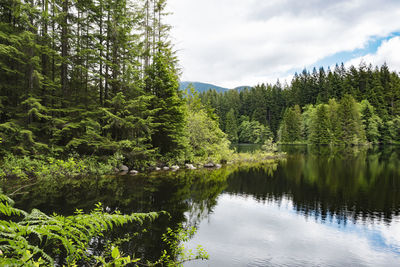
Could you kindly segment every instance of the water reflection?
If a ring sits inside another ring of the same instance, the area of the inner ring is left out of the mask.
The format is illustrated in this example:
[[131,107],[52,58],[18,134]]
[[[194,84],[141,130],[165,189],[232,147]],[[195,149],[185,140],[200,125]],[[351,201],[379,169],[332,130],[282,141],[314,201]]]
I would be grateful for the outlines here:
[[376,148],[371,149],[361,148],[334,150],[328,147],[287,147],[282,149],[289,151],[288,159],[280,164],[273,175],[262,169],[239,170],[230,176],[226,192],[241,195],[249,195],[262,202],[276,201],[286,196],[292,200],[297,211],[306,216],[319,217],[323,220],[331,220],[333,216],[340,223],[345,223],[349,220],[383,220],[389,223],[393,217],[399,215],[400,205],[400,169],[397,167],[399,163],[399,149],[393,148],[384,150]]
[[266,205],[251,197],[225,194],[219,197],[215,211],[208,220],[200,223],[198,234],[186,245],[191,248],[196,247],[192,244],[202,244],[210,253],[210,262],[190,262],[185,266],[397,266],[400,260],[400,234],[399,221],[391,226],[379,224],[370,225],[360,224],[339,225],[334,222],[321,223],[294,212],[293,202],[284,196],[280,201],[270,202]]
[[400,198],[399,151],[397,147],[387,148],[351,148],[333,149],[329,147],[288,146],[281,149],[288,152],[287,161],[281,162],[273,173],[262,168],[241,169],[231,174],[228,180],[228,186],[218,200],[217,206],[206,222],[202,221],[199,225],[200,232],[187,244],[190,248],[195,243],[199,243],[209,250],[211,258],[208,263],[194,262],[186,266],[365,266],[397,266],[400,261]]
[[[203,245],[211,255],[210,267],[228,265],[224,258],[229,256],[229,251],[241,251],[229,264],[259,266],[287,264],[308,265],[349,265],[372,265],[371,257],[378,260],[386,255],[388,265],[398,258],[400,242],[400,172],[399,163],[400,151],[398,147],[370,148],[361,147],[333,149],[329,147],[288,146],[280,148],[288,153],[287,160],[273,164],[250,164],[242,166],[231,166],[213,171],[208,170],[169,172],[148,175],[87,178],[78,180],[54,180],[35,184],[26,193],[15,197],[17,207],[28,210],[38,208],[48,213],[72,214],[77,207],[89,212],[99,200],[112,210],[118,209],[124,213],[166,210],[171,214],[170,218],[164,216],[148,227],[150,231],[124,246],[125,251],[149,259],[156,259],[163,248],[161,236],[167,227],[173,227],[179,224],[199,226],[199,232],[193,241]],[[3,186],[6,192],[13,192],[15,185],[9,183]],[[120,230],[120,233],[133,232],[135,225]],[[346,259],[329,260],[344,254]],[[354,251],[349,254],[345,251]]]
[[[123,213],[158,211],[167,211],[170,216],[162,216],[153,223],[148,223],[143,226],[148,231],[139,235],[123,246],[123,251],[137,256],[147,260],[157,260],[165,248],[161,238],[167,227],[173,228],[180,223],[188,222],[187,224],[195,225],[211,212],[216,203],[217,197],[227,185],[225,180],[236,168],[223,168],[215,171],[207,170],[201,170],[193,172],[188,171],[155,173],[148,175],[104,177],[93,177],[82,179],[68,179],[64,180],[56,178],[49,181],[43,181],[34,185],[27,191],[14,197],[16,207],[29,211],[36,208],[50,214],[54,212],[65,215],[72,215],[77,207],[87,212],[93,209],[96,203],[101,202],[109,210],[119,210]],[[110,237],[120,237],[127,233],[140,231],[137,225],[130,225],[112,233]],[[15,191],[15,187],[22,185],[9,183],[2,186],[6,193]],[[188,220],[184,214],[191,210],[192,217]],[[102,243],[101,239],[94,249],[101,250]]]

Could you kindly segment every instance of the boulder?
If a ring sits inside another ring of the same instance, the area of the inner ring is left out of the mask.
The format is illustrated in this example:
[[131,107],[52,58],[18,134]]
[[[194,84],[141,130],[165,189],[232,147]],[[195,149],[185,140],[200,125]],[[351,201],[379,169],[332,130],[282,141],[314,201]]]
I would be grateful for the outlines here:
[[166,166],[162,168],[164,169],[162,170],[166,170],[165,171],[170,169],[170,168]]
[[187,169],[194,170],[197,168],[192,165],[194,164],[185,164],[185,166]]
[[118,174],[122,176],[124,175],[127,175],[128,173],[128,171],[123,171]]
[[172,165],[174,166],[171,166],[171,169],[175,171],[178,170],[179,170],[180,167],[176,165]]
[[211,162],[204,164],[204,167],[207,168],[211,168],[215,167],[215,164]]
[[129,170],[129,168],[125,165],[120,165],[119,170],[122,172],[128,172]]
[[139,172],[136,170],[132,170],[128,173],[131,175],[137,175]]
[[223,166],[220,164],[215,164],[215,168],[219,169],[220,168]]
[[158,171],[160,171],[162,169],[158,167],[154,167],[156,168],[153,170]]

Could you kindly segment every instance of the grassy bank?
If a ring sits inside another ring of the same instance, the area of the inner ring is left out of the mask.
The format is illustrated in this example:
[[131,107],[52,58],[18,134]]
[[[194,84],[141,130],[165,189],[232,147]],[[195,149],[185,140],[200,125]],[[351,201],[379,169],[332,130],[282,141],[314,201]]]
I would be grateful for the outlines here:
[[[0,162],[0,179],[43,179],[66,178],[77,178],[85,176],[92,176],[111,175],[120,172],[124,162],[124,158],[120,155],[116,154],[110,157],[81,157],[77,155],[71,155],[65,159],[61,159],[50,156],[37,156],[33,157],[25,156],[15,156],[8,153]],[[286,154],[276,152],[275,150],[267,149],[262,149],[253,152],[241,153],[231,152],[229,156],[217,161],[213,158],[198,158],[196,162],[191,162],[190,166],[195,166],[196,169],[206,167],[217,168],[224,164],[239,164],[247,162],[254,162],[252,163],[267,161],[284,158]],[[184,168],[188,168],[186,164],[177,164],[165,162],[159,162],[154,165],[148,165],[141,168],[142,171],[161,170],[165,167],[169,170],[175,170]]]
[[120,157],[118,155],[104,159],[96,157],[83,157],[71,156],[65,159],[59,159],[49,156],[38,156],[34,157],[22,156],[15,156],[11,154],[7,154],[0,163],[1,168],[0,171],[0,179],[9,178],[17,178],[21,179],[38,178],[49,179],[55,177],[60,177],[73,178],[81,176],[99,175],[103,175],[112,173],[115,165],[116,167],[120,161]]

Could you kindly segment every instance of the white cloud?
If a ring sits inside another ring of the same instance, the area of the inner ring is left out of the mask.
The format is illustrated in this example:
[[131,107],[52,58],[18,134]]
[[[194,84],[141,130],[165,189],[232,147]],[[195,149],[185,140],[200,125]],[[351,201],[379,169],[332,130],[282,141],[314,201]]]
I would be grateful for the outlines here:
[[[280,203],[270,202],[263,204],[249,197],[235,196],[223,194],[218,199],[218,203],[210,215],[208,220],[202,220],[198,226],[198,233],[188,242],[187,247],[193,249],[200,243],[210,254],[210,260],[206,263],[210,266],[290,266],[298,265],[305,266],[397,266],[399,259],[398,251],[400,239],[398,235],[394,237],[399,231],[399,221],[387,227],[382,223],[357,222],[357,224],[337,225],[336,221],[321,223],[315,220],[312,216],[308,218],[293,211],[293,201],[284,197]],[[187,266],[203,266],[204,262],[194,262]],[[382,243],[376,242],[382,238]]]
[[398,36],[387,40],[383,42],[377,50],[376,53],[370,54],[360,57],[353,59],[345,63],[346,68],[347,67],[352,65],[357,66],[359,65],[361,61],[365,62],[367,64],[371,63],[373,66],[380,65],[386,62],[389,67],[392,71],[400,71],[400,50],[399,52],[400,44],[400,37]]
[[171,33],[175,44],[183,71],[182,80],[194,80],[213,83],[224,86],[233,87],[244,84],[251,85],[264,81],[275,82],[277,78],[286,77],[290,70],[312,65],[319,60],[339,52],[363,48],[371,37],[383,37],[400,30],[400,2],[396,0],[345,0],[332,1],[320,0],[303,1],[291,0],[201,0],[169,0],[169,8],[174,14],[168,18],[168,22],[174,27]]

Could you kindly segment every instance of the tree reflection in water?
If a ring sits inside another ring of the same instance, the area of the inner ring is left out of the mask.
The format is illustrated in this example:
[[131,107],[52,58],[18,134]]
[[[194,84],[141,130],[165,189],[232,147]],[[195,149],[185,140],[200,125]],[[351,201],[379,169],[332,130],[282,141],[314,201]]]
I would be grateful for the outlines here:
[[[171,217],[164,216],[152,224],[145,225],[148,231],[139,235],[123,246],[125,251],[147,259],[156,259],[164,246],[161,241],[162,234],[168,226],[173,228],[181,222],[186,226],[196,226],[211,214],[218,201],[218,196],[222,193],[252,197],[258,201],[279,203],[283,200],[290,199],[297,213],[322,221],[333,220],[344,225],[349,221],[370,221],[381,220],[389,224],[394,216],[399,216],[400,202],[400,171],[398,167],[400,151],[397,147],[373,148],[361,147],[340,148],[303,146],[289,146],[280,148],[288,153],[287,159],[279,163],[255,164],[248,164],[240,166],[229,166],[216,170],[203,170],[153,173],[148,175],[104,177],[93,177],[76,180],[67,180],[55,179],[38,183],[31,187],[28,192],[14,197],[17,207],[27,210],[38,208],[46,213],[72,214],[76,208],[90,211],[98,201],[111,210],[117,209],[124,213],[167,210]],[[120,235],[138,230],[136,226],[131,225],[109,235]],[[9,183],[3,186],[5,190],[11,192],[15,185]]]
[[271,178],[262,170],[238,171],[232,174],[228,182],[229,186],[226,190],[228,193],[249,195],[261,201],[279,201],[283,198],[287,198],[293,201],[293,205],[298,212],[307,216],[312,216],[323,221],[335,219],[339,223],[345,224],[349,220],[353,221],[362,220],[383,220],[389,224],[393,217],[399,215],[400,203],[400,171],[398,167],[400,150],[396,147],[389,147],[384,149],[377,147],[370,148],[364,147],[334,148],[326,146],[310,147],[283,147],[282,149],[288,152],[288,157],[286,161],[281,163]]

